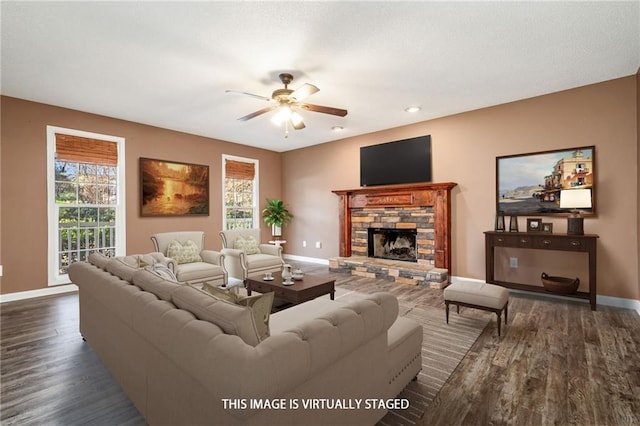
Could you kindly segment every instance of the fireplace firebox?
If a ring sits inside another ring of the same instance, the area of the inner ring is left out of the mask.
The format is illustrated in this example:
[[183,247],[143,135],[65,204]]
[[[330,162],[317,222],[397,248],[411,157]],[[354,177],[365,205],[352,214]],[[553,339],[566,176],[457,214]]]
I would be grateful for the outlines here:
[[367,248],[369,257],[382,258],[386,259],[413,262],[417,262],[417,250],[416,241],[417,231],[414,229],[373,228],[368,228],[368,244]]

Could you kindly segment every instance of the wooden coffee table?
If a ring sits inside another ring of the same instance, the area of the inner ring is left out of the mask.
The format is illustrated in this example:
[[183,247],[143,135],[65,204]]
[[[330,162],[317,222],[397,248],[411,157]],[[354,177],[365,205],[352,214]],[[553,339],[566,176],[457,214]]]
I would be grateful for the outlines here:
[[245,282],[247,293],[250,297],[252,291],[263,293],[267,293],[273,291],[275,296],[294,304],[299,304],[313,299],[326,294],[330,294],[330,299],[334,301],[335,293],[335,279],[319,275],[305,274],[303,279],[299,281],[295,280],[293,285],[286,286],[282,284],[282,276],[280,272],[272,273],[273,281],[265,281],[262,276],[248,277]]

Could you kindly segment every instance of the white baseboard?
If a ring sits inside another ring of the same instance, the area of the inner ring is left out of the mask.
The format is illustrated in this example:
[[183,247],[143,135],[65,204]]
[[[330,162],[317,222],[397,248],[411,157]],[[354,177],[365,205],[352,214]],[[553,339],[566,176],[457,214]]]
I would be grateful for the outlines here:
[[0,295],[0,304],[2,303],[33,298],[52,295],[78,291],[78,287],[74,284],[55,286],[47,288],[35,290],[12,293]]
[[640,316],[640,300],[622,298],[607,296],[602,296],[598,295],[596,298],[598,304],[629,309],[636,310]]
[[283,254],[283,258],[285,259],[296,260],[305,262],[321,264],[326,265],[330,264],[329,263],[328,259],[316,258],[307,257],[294,255],[287,254]]
[[[640,316],[640,300],[630,299],[600,295],[596,295],[596,303],[602,305],[622,308],[635,310]],[[551,298],[561,300],[567,300],[566,297],[551,294],[531,292],[520,290],[509,289],[511,292],[539,296],[545,298]],[[453,283],[460,280],[483,283],[487,282],[485,280],[462,277],[451,276],[451,282]],[[580,302],[589,303],[589,301],[585,299],[572,299]]]

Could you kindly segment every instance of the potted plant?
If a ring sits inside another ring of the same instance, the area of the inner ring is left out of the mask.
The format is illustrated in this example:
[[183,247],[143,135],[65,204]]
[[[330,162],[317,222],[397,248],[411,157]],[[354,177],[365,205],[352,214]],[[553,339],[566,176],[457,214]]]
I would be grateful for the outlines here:
[[283,201],[276,199],[271,200],[267,198],[267,206],[262,210],[262,215],[264,222],[267,226],[271,226],[272,230],[272,237],[279,237],[283,234],[281,228],[289,223],[293,216],[287,209]]

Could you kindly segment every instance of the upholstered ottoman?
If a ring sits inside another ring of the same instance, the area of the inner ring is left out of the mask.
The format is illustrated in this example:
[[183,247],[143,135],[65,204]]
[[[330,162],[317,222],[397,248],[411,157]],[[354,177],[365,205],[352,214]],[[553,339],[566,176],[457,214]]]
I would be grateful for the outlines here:
[[505,288],[497,285],[477,282],[463,281],[458,281],[450,285],[444,289],[444,296],[446,308],[446,321],[448,324],[449,316],[449,305],[452,304],[456,305],[459,314],[459,307],[462,306],[479,309],[496,313],[497,317],[497,321],[498,335],[501,336],[501,316],[503,309],[505,314],[504,318],[505,326],[507,322],[509,290]]

